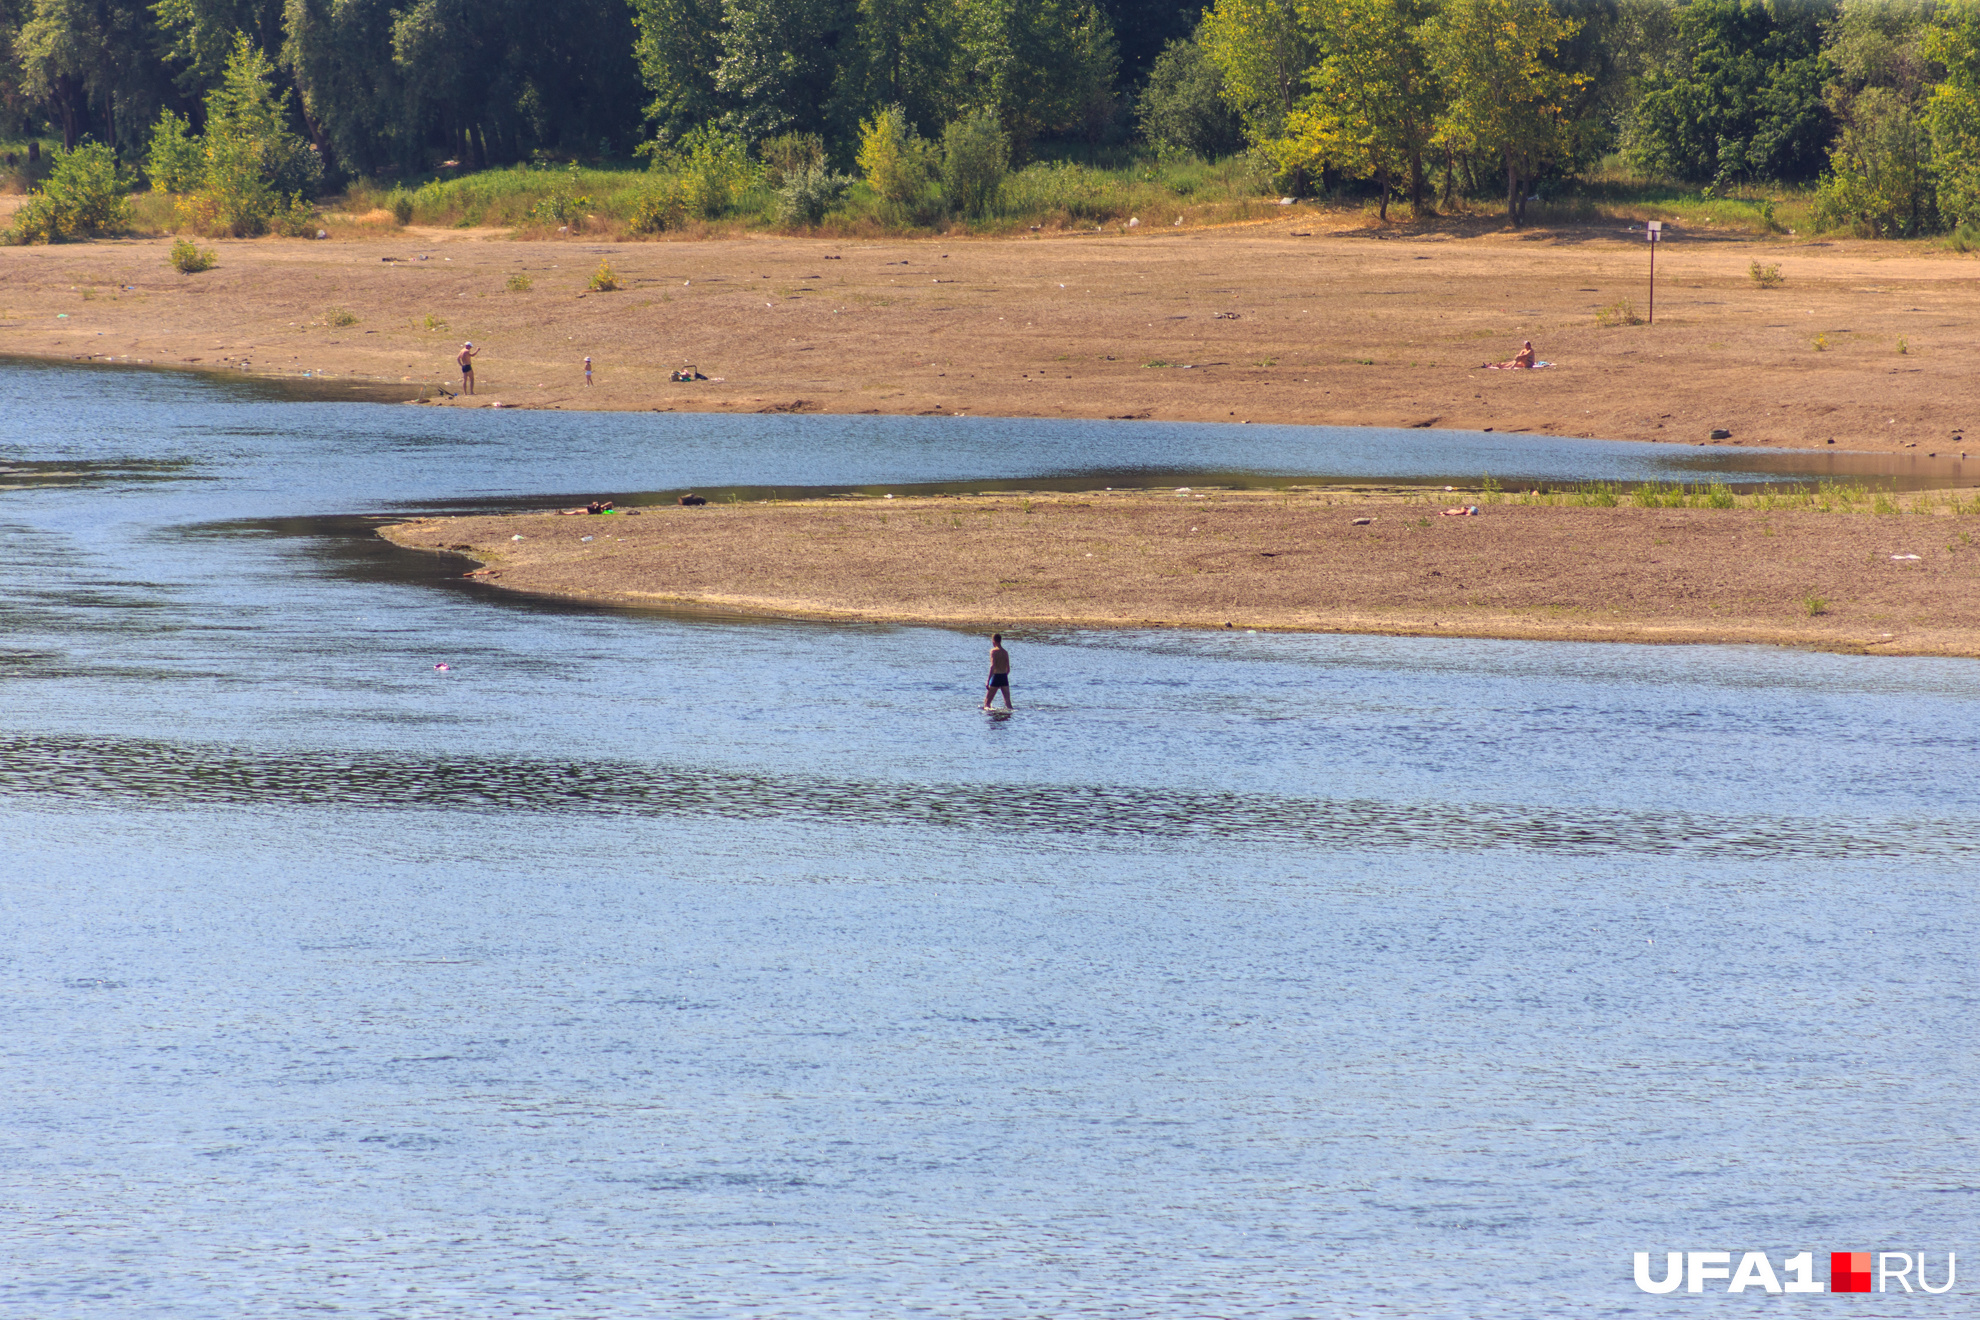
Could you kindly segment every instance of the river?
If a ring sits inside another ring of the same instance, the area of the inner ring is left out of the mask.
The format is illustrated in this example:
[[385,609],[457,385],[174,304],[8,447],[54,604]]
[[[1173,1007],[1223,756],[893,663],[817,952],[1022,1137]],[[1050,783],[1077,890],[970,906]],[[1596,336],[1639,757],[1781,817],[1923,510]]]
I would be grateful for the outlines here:
[[[756,622],[512,600],[368,534],[380,516],[682,490],[919,489],[1333,479],[1779,479],[1752,459],[1661,447],[1434,433],[932,419],[475,413],[283,399],[252,383],[0,362],[0,994],[0,1317],[1193,1317],[1649,1315],[1731,1302],[1639,1292],[1631,1253],[1677,1250],[1888,1251],[1968,1252],[1980,1217],[1974,946],[1980,919],[1980,665],[1769,650],[1271,635],[1077,632],[1015,636],[1016,716],[978,714],[984,639],[939,630]],[[1964,1276],[1951,1296],[1857,1297],[1850,1315],[1957,1314],[1976,1293]]]

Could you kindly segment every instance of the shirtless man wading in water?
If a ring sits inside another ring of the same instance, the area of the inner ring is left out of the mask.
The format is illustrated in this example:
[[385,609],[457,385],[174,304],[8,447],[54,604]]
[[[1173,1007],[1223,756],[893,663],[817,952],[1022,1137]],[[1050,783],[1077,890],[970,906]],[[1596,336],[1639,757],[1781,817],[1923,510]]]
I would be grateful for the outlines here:
[[994,695],[998,690],[1002,691],[1007,711],[1012,709],[1009,681],[1010,658],[1002,643],[1001,634],[993,634],[990,655],[990,668],[982,709],[991,710]]
[[462,392],[471,396],[475,394],[474,368],[471,360],[478,354],[471,342],[464,343],[456,358],[462,372]]

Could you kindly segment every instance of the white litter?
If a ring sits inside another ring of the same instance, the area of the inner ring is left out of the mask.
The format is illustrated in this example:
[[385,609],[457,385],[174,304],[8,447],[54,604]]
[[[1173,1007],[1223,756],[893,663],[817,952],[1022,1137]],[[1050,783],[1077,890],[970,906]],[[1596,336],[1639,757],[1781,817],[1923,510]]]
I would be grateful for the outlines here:
[[1916,560],[1922,558],[1916,554],[1899,554],[1890,556],[1893,561]]

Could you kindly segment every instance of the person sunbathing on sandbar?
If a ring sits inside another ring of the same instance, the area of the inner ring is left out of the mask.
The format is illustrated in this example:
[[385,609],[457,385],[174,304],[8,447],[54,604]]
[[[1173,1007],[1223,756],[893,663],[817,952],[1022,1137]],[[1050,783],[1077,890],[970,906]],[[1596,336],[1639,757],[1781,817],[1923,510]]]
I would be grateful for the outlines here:
[[1525,341],[1522,348],[1510,361],[1492,364],[1485,364],[1488,368],[1505,370],[1524,369],[1533,369],[1537,363],[1537,355],[1531,341]]

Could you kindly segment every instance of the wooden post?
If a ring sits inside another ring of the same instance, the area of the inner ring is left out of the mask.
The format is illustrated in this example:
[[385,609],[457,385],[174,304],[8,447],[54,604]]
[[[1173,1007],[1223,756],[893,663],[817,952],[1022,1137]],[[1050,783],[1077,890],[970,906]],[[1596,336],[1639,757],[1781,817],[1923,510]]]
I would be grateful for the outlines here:
[[1655,252],[1661,236],[1662,223],[1657,221],[1648,221],[1646,227],[1646,237],[1650,246],[1649,254],[1650,258],[1648,324],[1654,327],[1655,271]]

